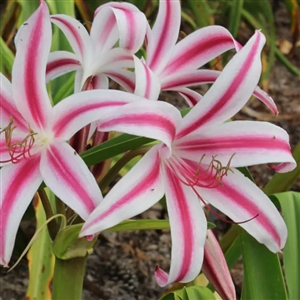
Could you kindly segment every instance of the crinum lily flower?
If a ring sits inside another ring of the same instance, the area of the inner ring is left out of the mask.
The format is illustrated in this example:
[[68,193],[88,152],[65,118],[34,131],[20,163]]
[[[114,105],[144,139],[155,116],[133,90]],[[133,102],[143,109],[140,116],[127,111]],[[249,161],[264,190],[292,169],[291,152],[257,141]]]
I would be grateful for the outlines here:
[[[195,106],[202,96],[187,87],[210,83],[214,82],[220,74],[220,71],[202,69],[198,69],[213,59],[225,52],[234,48],[238,51],[242,48],[239,43],[235,41],[230,33],[226,28],[219,26],[208,26],[195,31],[181,40],[177,43],[180,28],[181,16],[180,0],[160,0],[158,16],[152,30],[148,25],[146,37],[146,59],[141,62],[135,59],[135,69],[140,69],[135,73],[146,72],[149,81],[158,88],[155,94],[152,88],[152,96],[156,100],[160,91],[176,91],[185,99],[190,106]],[[278,113],[276,106],[272,98],[257,86],[254,90],[253,95],[259,99],[274,113]],[[141,77],[136,76],[136,86],[134,81],[129,85],[132,92],[135,86],[135,94],[140,95],[139,88]]]
[[[1,184],[0,195],[0,264],[7,266],[10,259],[18,227],[22,216],[37,190],[43,181],[51,190],[55,194],[82,218],[86,219],[102,199],[102,195],[95,180],[85,163],[67,142],[77,131],[88,124],[105,116],[113,115],[115,111],[120,112],[121,107],[131,106],[130,111],[135,107],[135,102],[143,106],[148,113],[143,116],[144,124],[149,129],[142,134],[151,138],[159,138],[169,145],[174,137],[176,123],[180,117],[179,111],[172,106],[165,103],[152,102],[137,96],[119,91],[102,90],[81,92],[66,98],[53,107],[48,96],[45,83],[46,67],[51,44],[51,24],[47,4],[42,0],[40,6],[24,25],[18,36],[16,47],[17,51],[13,67],[11,84],[0,72],[1,89],[0,94],[1,124],[0,147],[0,180]],[[123,130],[114,124],[106,125],[106,131],[118,129]],[[130,124],[130,115],[122,120]],[[131,132],[128,125],[126,132]]]
[[[285,224],[278,211],[269,199],[256,185],[242,174],[236,167],[247,166],[255,164],[284,162],[289,170],[295,168],[295,162],[291,154],[287,134],[283,129],[266,122],[242,121],[226,122],[242,108],[252,94],[259,79],[261,71],[260,55],[265,41],[264,35],[258,30],[245,46],[231,60],[213,85],[198,104],[177,124],[176,135],[170,147],[162,143],[154,146],[145,155],[111,190],[86,221],[79,236],[94,235],[126,219],[145,211],[165,195],[170,220],[172,243],[172,257],[169,275],[158,267],[155,272],[156,279],[159,285],[163,286],[175,281],[188,282],[194,279],[199,273],[203,258],[203,250],[206,234],[206,221],[200,201],[211,204],[236,222],[250,221],[240,224],[246,231],[274,252],[279,251],[285,244],[287,233]],[[110,122],[108,118],[98,123],[99,128]],[[137,134],[139,130],[137,122],[136,127]]]
[[[74,52],[61,51],[57,51],[50,54],[47,69],[47,78],[52,79],[65,73],[76,70],[75,93],[89,84],[89,89],[104,88],[108,88],[108,76],[127,88],[127,76],[134,77],[132,73],[122,68],[133,68],[133,59],[132,54],[139,50],[144,40],[147,21],[145,15],[141,12],[133,5],[129,3],[119,3],[111,2],[100,6],[95,12],[94,19],[91,29],[90,35],[82,24],[74,18],[64,15],[51,15],[51,21],[60,28],[65,35],[71,46]],[[118,40],[120,47],[113,48]]]

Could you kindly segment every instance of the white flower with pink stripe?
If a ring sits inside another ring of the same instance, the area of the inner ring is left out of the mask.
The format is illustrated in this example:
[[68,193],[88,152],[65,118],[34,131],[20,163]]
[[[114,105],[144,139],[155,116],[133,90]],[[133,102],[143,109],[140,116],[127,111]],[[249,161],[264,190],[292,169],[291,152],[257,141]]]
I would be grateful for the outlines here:
[[[244,106],[252,94],[259,80],[261,72],[261,51],[265,43],[265,37],[260,31],[256,31],[252,38],[233,58],[218,77],[211,88],[194,108],[182,120],[177,120],[175,136],[170,145],[162,143],[154,146],[111,190],[86,221],[79,236],[94,235],[148,209],[165,195],[167,204],[171,228],[172,246],[171,268],[169,274],[157,267],[155,274],[158,284],[163,286],[173,282],[188,282],[194,279],[199,273],[202,265],[204,244],[206,235],[206,219],[203,212],[202,203],[211,204],[239,224],[260,242],[264,244],[273,252],[278,252],[284,246],[287,236],[286,226],[278,211],[266,195],[251,181],[236,169],[238,167],[264,163],[284,163],[284,171],[292,170],[296,164],[291,154],[287,134],[283,129],[266,122],[240,121],[226,122]],[[108,117],[98,124],[100,129],[105,129],[107,124],[118,122],[120,126],[134,128],[134,120],[128,125],[120,115],[116,118]],[[142,119],[138,119],[136,123],[135,134],[143,135]]]
[[[0,264],[7,266],[11,256],[18,227],[22,217],[37,190],[43,181],[50,189],[58,197],[80,216],[84,221],[102,200],[102,195],[95,179],[82,159],[67,142],[76,132],[88,124],[100,119],[106,122],[107,118],[117,118],[124,108],[122,121],[128,124],[133,119],[128,110],[132,112],[133,104],[141,105],[147,113],[143,114],[143,124],[148,130],[142,135],[159,140],[169,145],[175,136],[177,122],[181,118],[178,110],[170,104],[153,102],[135,95],[119,91],[100,90],[102,91],[86,91],[71,95],[52,108],[45,84],[46,69],[51,43],[51,23],[47,4],[42,0],[40,6],[24,25],[17,37],[17,51],[13,67],[11,84],[0,72],[1,87],[0,92],[1,125],[0,146],[0,180],[1,184],[0,195]],[[122,131],[119,124],[106,124],[106,129]],[[125,132],[135,133],[135,128],[124,127]]]

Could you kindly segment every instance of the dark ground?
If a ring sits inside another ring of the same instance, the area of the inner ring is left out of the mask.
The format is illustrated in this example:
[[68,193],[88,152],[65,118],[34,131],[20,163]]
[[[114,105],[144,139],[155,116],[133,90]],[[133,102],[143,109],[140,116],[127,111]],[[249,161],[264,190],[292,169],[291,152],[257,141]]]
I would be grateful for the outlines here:
[[[153,275],[156,264],[168,271],[169,266],[171,242],[169,232],[155,231],[142,231],[140,232],[106,233],[97,242],[94,253],[88,259],[84,287],[83,299],[87,300],[102,299],[121,300],[144,299],[151,300],[157,299],[165,290],[159,288],[155,282]],[[291,144],[293,148],[300,139],[300,79],[291,74],[284,66],[277,61],[269,80],[269,93],[275,100],[281,113],[276,118],[257,100],[252,101],[237,115],[235,119],[252,119],[269,121],[279,125],[289,132],[291,139]],[[24,299],[28,282],[27,275],[27,265],[24,259],[12,272],[7,274],[5,269],[0,269],[0,300]],[[276,13],[277,37],[278,41],[291,39],[289,19],[284,8],[280,6]],[[271,177],[273,173],[267,166],[250,167],[258,186],[263,187]],[[232,275],[238,291],[240,292],[243,274],[242,264],[238,263],[232,270]],[[159,218],[165,215],[157,204],[154,208],[139,217],[145,218]],[[290,60],[300,69],[300,49],[299,44]],[[172,94],[165,96],[175,104],[182,106],[182,100]],[[300,191],[300,181],[293,186],[293,190]],[[220,223],[218,230],[222,232],[226,227]]]

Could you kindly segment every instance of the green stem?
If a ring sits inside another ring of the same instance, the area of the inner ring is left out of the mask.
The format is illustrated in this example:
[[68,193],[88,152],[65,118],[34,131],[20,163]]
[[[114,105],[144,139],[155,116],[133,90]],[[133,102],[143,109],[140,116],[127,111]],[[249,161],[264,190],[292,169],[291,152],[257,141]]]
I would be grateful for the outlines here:
[[[45,212],[46,218],[46,219],[50,219],[54,215],[51,207],[49,199],[44,189],[42,189],[38,191],[38,193],[40,198]],[[47,226],[51,239],[54,240],[59,229],[59,228],[58,224],[56,220],[51,220],[53,221],[49,222]]]
[[82,299],[83,280],[84,278],[86,262],[87,256],[83,257],[79,257],[67,260],[63,260],[56,258],[52,289],[52,299],[55,300],[67,299],[78,300]]

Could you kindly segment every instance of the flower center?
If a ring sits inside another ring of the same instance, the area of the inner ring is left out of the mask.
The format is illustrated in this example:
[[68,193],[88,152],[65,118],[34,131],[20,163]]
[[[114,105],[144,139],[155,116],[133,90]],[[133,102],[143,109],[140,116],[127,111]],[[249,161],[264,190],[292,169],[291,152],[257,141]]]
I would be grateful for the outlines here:
[[183,184],[189,186],[194,192],[198,198],[211,213],[221,220],[227,223],[236,224],[241,224],[250,221],[258,216],[258,214],[251,218],[247,220],[240,222],[235,222],[229,221],[225,219],[212,209],[207,202],[203,199],[199,193],[196,188],[198,187],[203,188],[216,188],[223,185],[222,180],[224,176],[227,176],[228,172],[233,172],[230,166],[234,153],[230,158],[226,165],[222,165],[221,161],[217,160],[214,155],[208,165],[203,163],[204,158],[206,154],[204,154],[198,163],[183,159],[179,157],[173,155],[167,162],[168,167],[172,169],[172,170]]

